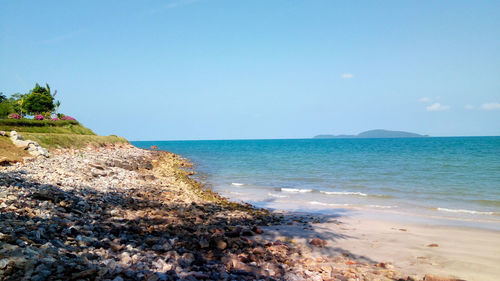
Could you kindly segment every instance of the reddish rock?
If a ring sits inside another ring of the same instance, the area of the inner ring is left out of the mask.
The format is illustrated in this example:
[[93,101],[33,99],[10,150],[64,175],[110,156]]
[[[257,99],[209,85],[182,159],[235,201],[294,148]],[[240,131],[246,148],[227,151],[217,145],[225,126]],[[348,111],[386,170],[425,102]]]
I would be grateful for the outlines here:
[[265,232],[256,226],[255,225],[252,229],[253,233],[254,231],[255,233],[261,235],[259,234],[263,234],[263,232]]
[[327,245],[327,241],[317,238],[313,238],[309,243],[310,244],[313,246],[319,247],[323,247]]
[[427,245],[427,247],[439,247],[439,245],[434,243]]

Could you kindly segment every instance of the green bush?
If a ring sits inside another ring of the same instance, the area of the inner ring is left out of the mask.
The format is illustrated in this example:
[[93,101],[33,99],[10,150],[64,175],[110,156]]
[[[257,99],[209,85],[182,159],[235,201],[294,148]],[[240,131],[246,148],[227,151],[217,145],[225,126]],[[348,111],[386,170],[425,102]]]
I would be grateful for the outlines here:
[[77,121],[73,120],[61,120],[57,121],[45,120],[20,119],[1,119],[0,122],[0,126],[13,126],[36,127],[47,127],[45,126],[54,127],[63,127],[71,125],[77,125],[81,124]]
[[11,104],[8,100],[3,100],[5,101],[0,102],[0,118],[4,118],[8,116],[8,114],[12,113],[13,112],[13,108]]

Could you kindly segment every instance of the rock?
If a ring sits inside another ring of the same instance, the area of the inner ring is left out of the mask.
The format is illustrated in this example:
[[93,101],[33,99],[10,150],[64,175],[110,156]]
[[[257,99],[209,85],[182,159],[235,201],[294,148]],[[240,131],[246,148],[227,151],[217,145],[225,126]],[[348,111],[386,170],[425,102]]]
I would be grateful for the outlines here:
[[194,256],[192,253],[184,253],[181,257],[181,263],[185,265],[186,266],[188,266],[192,264],[194,260],[195,257]]
[[121,257],[121,263],[124,265],[131,265],[132,258],[131,258],[129,253],[127,252],[123,252],[120,257]]
[[209,247],[209,243],[205,238],[201,238],[199,241],[200,248],[205,249],[203,248],[207,248]]
[[0,136],[8,136],[8,134],[4,131],[0,131]]
[[313,246],[318,247],[323,247],[327,245],[327,241],[323,240],[319,238],[314,238],[310,240],[309,243],[310,244]]
[[241,230],[236,230],[232,231],[229,231],[224,233],[224,236],[232,238],[235,238],[240,236]]
[[255,233],[261,235],[259,234],[263,234],[263,230],[262,230],[256,226],[253,226],[252,231]]
[[216,243],[216,245],[217,249],[222,250],[226,249],[227,245],[227,243],[221,240],[218,240]]
[[427,247],[439,247],[439,245],[435,243],[434,243],[427,245]]
[[87,278],[95,274],[98,271],[95,269],[89,269],[77,273],[73,273],[72,275],[72,279],[76,279]]
[[0,262],[0,269],[4,269],[8,264],[9,263],[9,259],[5,258],[3,259],[1,259]]
[[10,135],[10,139],[15,146],[18,147],[23,148],[28,151],[31,155],[36,156],[42,156],[49,157],[50,155],[47,149],[44,148],[40,146],[37,142],[29,140],[23,140],[22,136],[20,135],[15,131],[11,131]]
[[243,231],[242,229],[241,235],[244,236],[253,236],[254,234],[255,233],[250,230],[246,229],[245,229]]
[[388,263],[380,262],[381,263],[377,263],[376,266],[382,268],[386,269],[390,269],[394,268],[393,265],[392,265]]
[[93,177],[102,177],[107,176],[107,172],[99,169],[94,169],[96,168],[92,169],[91,170],[90,172]]

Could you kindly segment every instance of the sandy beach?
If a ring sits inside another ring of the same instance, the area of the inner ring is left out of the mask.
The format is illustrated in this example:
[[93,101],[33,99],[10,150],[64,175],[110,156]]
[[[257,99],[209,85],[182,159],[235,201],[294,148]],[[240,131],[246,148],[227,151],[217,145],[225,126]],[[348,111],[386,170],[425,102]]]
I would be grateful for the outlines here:
[[[322,216],[319,221],[308,226],[296,221],[294,214],[288,214],[288,224],[268,228],[266,235],[269,239],[280,237],[294,240],[314,256],[335,256],[341,254],[347,255],[357,262],[367,262],[371,263],[388,262],[398,270],[417,279],[422,278],[427,273],[436,275],[476,281],[486,280],[491,281],[498,280],[498,275],[500,271],[500,232],[497,231],[463,227],[449,227],[411,223],[402,223],[397,221],[368,219],[368,218]],[[320,237],[329,243],[323,248],[310,247],[307,242],[314,237]]]

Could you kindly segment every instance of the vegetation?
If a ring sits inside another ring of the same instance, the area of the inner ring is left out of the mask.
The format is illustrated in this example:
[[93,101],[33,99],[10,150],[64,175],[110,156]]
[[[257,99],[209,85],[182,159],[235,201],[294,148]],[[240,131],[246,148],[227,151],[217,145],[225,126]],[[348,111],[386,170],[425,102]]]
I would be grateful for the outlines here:
[[93,131],[83,126],[76,121],[66,120],[54,122],[49,120],[34,120],[22,119],[18,120],[14,119],[2,119],[0,122],[0,130],[9,132],[13,130],[22,133],[26,132],[31,133],[40,133],[63,134],[93,135],[97,135]]
[[28,152],[21,148],[16,147],[10,140],[8,137],[0,136],[0,165],[1,165],[7,162],[15,162],[22,161],[23,157],[25,157],[29,156]]
[[52,113],[55,108],[54,102],[54,98],[50,92],[50,88],[47,83],[47,87],[42,87],[38,84],[36,84],[35,88],[31,91],[23,101],[22,104],[22,108],[26,113],[30,114],[35,115],[39,114],[40,115],[48,113]]
[[2,93],[0,93],[0,118],[6,118],[12,114],[17,114],[22,117],[28,115],[43,116],[43,118],[38,117],[37,120],[50,119],[54,119],[51,117],[60,117],[58,111],[61,104],[60,101],[56,101],[55,98],[57,91],[51,92],[50,86],[48,84],[44,87],[36,83],[35,87],[26,94],[14,93],[9,99]]
[[[91,145],[99,146],[108,144],[121,143],[128,143],[126,139],[116,136],[98,136],[91,130],[82,125],[72,117],[61,114],[58,111],[62,103],[55,99],[57,91],[52,92],[48,84],[44,87],[37,83],[34,88],[25,94],[16,93],[8,97],[0,92],[0,131],[17,131],[26,139],[35,141],[45,148],[79,148]],[[27,152],[21,148],[16,148],[7,137],[2,136],[0,139],[0,163],[21,161],[23,157],[30,156]]]
[[21,134],[25,139],[29,139],[38,142],[42,147],[49,148],[80,148],[85,147],[89,145],[100,146],[109,144],[122,143],[128,143],[128,141],[124,138],[112,135],[110,136],[85,135],[79,134],[63,134],[41,133],[25,133],[27,132]]

